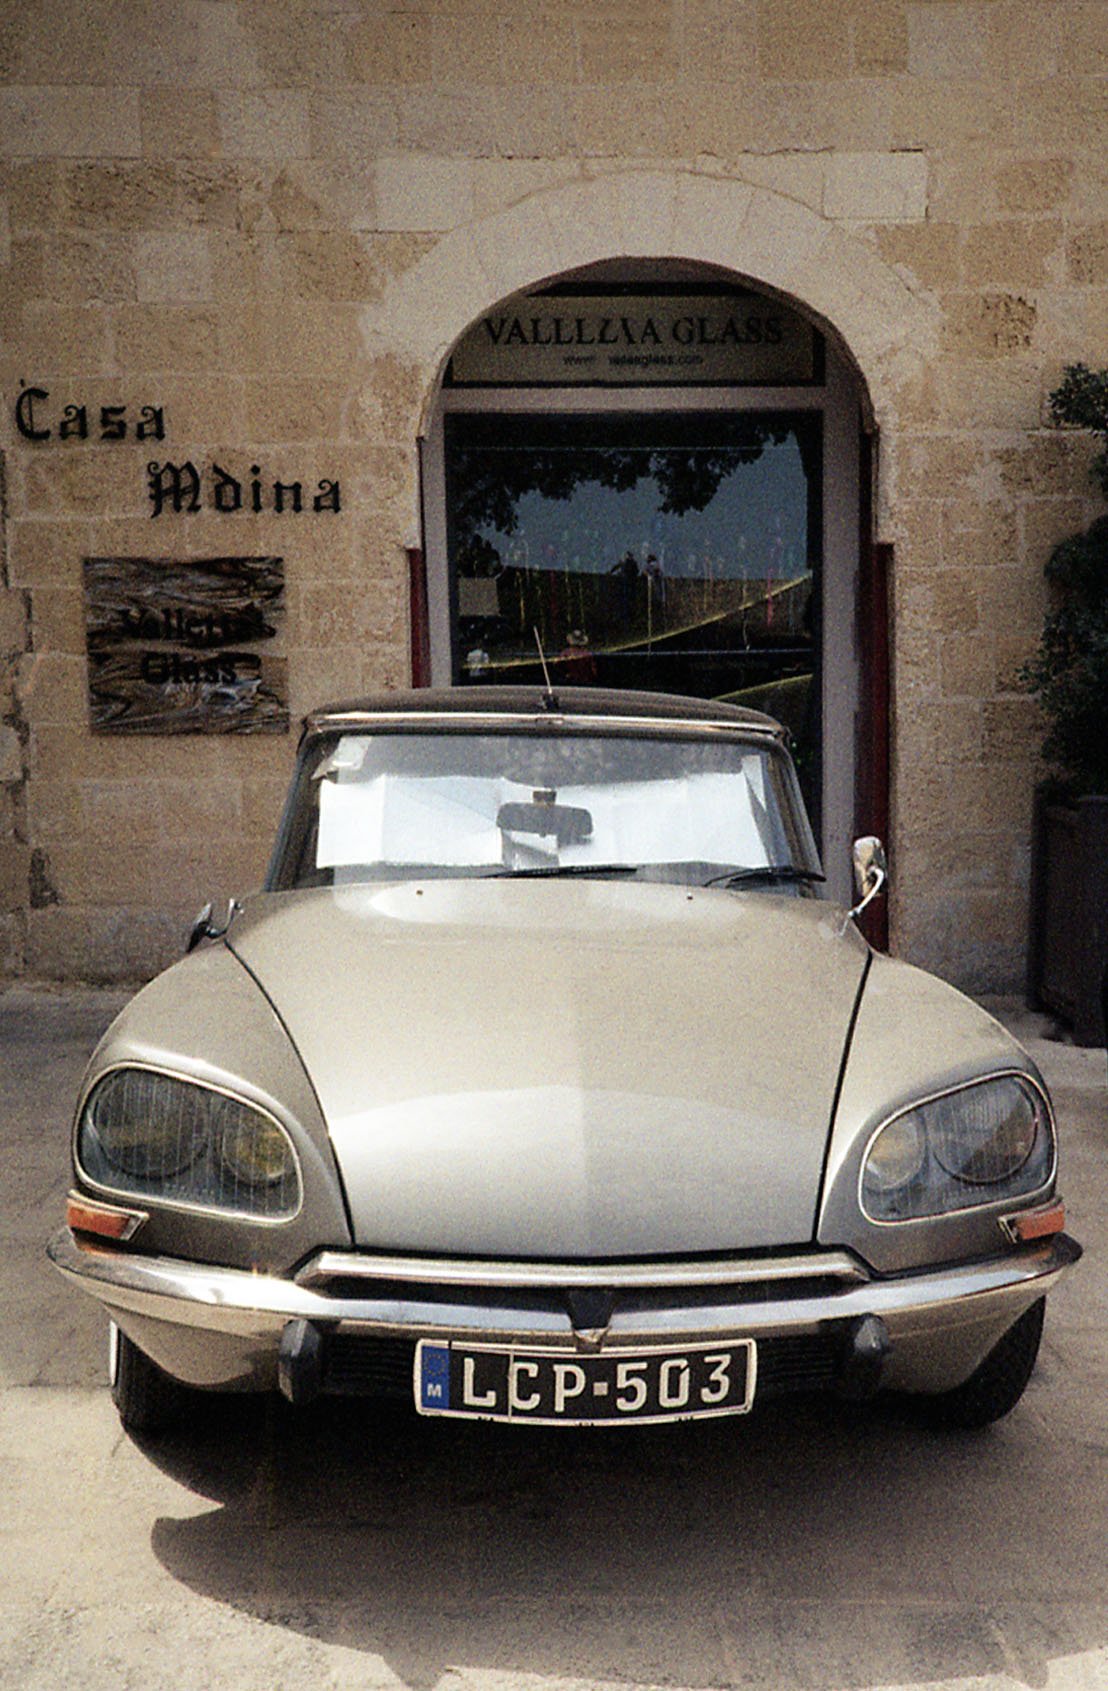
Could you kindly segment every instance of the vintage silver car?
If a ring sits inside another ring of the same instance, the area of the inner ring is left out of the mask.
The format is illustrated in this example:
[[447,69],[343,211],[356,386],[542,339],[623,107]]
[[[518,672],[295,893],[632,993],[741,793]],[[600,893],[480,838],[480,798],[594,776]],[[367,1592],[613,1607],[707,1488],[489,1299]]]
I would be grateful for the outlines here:
[[[850,913],[829,899],[782,728],[765,716],[721,704],[591,690],[473,689],[392,695],[328,708],[310,717],[264,890],[197,928],[191,953],[141,991],[100,1042],[77,1102],[67,1223],[48,1248],[62,1274],[102,1302],[110,1318],[112,1395],[127,1427],[153,1432],[188,1402],[188,1388],[281,1390],[296,1404],[323,1393],[404,1396],[420,1414],[608,1427],[743,1412],[784,1392],[912,1393],[936,1420],[968,1427],[992,1421],[1017,1403],[1036,1360],[1046,1294],[1079,1255],[1056,1195],[1056,1133],[1050,1100],[1033,1062],[993,1019],[941,981],[869,948]],[[862,900],[885,879],[879,842],[855,848]]]

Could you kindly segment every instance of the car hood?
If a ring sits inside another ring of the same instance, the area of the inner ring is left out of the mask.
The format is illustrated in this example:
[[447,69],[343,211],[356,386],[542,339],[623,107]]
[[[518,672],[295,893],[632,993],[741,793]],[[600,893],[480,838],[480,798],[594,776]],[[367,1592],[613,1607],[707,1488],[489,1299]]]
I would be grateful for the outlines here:
[[831,904],[770,894],[585,880],[491,880],[318,890],[261,896],[235,922],[227,941],[270,999],[298,1050],[317,1093],[344,1179],[356,1242],[366,1248],[536,1258],[608,1258],[793,1245],[812,1240],[831,1117],[845,1045],[869,954]]

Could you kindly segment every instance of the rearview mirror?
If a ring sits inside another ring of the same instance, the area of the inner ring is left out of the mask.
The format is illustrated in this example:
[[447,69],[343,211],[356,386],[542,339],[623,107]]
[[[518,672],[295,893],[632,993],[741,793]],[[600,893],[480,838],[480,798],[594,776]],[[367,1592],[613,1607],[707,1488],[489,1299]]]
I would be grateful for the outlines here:
[[592,815],[587,809],[548,802],[516,802],[503,804],[497,814],[497,827],[506,832],[556,837],[558,846],[582,843],[591,838],[593,827]]

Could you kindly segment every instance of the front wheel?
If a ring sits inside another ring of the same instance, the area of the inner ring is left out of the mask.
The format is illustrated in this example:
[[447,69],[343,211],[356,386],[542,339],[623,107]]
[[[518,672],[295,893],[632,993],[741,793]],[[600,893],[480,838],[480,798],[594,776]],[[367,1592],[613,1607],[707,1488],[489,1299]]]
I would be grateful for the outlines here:
[[1022,1396],[1034,1368],[1039,1349],[1045,1310],[1045,1299],[1040,1299],[1015,1322],[975,1371],[963,1384],[949,1391],[920,1399],[921,1410],[927,1421],[934,1426],[953,1429],[977,1429],[996,1421],[1013,1409]]
[[113,1322],[109,1334],[109,1377],[111,1396],[124,1427],[130,1432],[142,1435],[155,1435],[168,1430],[183,1417],[188,1398],[188,1388],[168,1375],[128,1338]]

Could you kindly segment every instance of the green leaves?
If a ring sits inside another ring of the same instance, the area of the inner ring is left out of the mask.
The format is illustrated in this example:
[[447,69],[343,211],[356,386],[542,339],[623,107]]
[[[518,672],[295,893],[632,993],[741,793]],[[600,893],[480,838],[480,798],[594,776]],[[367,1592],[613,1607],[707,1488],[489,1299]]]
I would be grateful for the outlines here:
[[[1059,769],[1069,787],[1079,793],[1108,793],[1108,518],[1098,518],[1085,533],[1065,539],[1053,551],[1044,569],[1053,594],[1037,653],[1020,671],[1021,682],[1038,698],[1049,724],[1042,754]],[[1108,370],[1095,372],[1081,363],[1068,367],[1062,385],[1051,394],[1051,413],[1057,423],[1086,428],[1100,437],[1104,447],[1093,463],[1093,473],[1108,497]]]
[[1108,370],[1094,372],[1081,362],[1067,368],[1062,384],[1050,395],[1051,413],[1056,423],[1086,428],[1102,439],[1103,449],[1094,462],[1093,471],[1108,498]]

